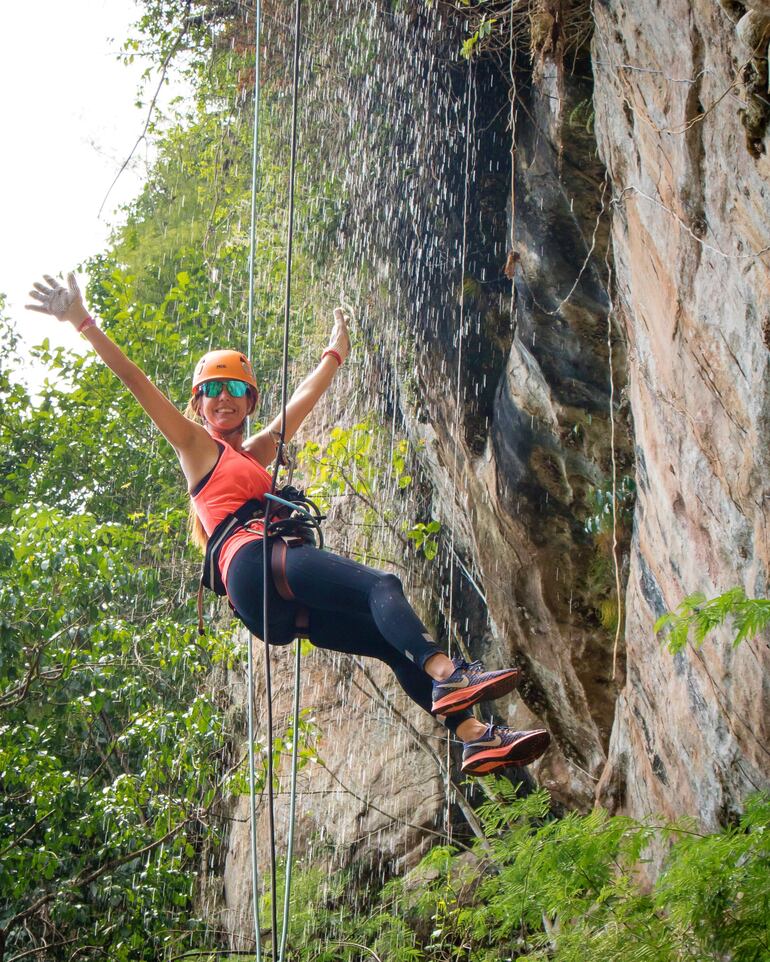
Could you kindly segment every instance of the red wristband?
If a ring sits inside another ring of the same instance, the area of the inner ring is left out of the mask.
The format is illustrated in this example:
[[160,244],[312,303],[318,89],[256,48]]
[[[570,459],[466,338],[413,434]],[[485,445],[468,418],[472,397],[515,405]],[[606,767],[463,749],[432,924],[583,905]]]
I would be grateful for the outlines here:
[[82,333],[88,328],[96,325],[96,321],[88,314],[78,327],[77,330],[78,333]]
[[340,355],[335,349],[327,348],[322,355],[322,360],[328,355],[333,356],[341,368],[343,361]]

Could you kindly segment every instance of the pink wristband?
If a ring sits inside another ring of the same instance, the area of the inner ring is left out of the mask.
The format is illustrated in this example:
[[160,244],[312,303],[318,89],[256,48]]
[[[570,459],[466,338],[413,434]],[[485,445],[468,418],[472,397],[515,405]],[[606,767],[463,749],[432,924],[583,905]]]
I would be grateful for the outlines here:
[[335,349],[327,348],[322,355],[322,360],[328,355],[334,357],[340,367],[344,364],[340,355]]
[[96,325],[96,321],[88,314],[86,317],[77,328],[77,332],[82,333],[88,328]]

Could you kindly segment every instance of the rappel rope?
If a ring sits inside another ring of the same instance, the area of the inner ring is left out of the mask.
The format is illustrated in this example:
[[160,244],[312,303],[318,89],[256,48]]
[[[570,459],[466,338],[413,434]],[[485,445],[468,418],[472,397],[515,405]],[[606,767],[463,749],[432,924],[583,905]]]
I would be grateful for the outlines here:
[[[270,860],[271,922],[271,957],[275,961],[278,930],[277,921],[277,887],[273,774],[273,722],[268,620],[268,528],[271,512],[270,505],[282,502],[275,494],[277,476],[282,463],[285,438],[288,376],[288,347],[290,320],[295,178],[297,146],[297,114],[301,12],[301,0],[296,0],[293,80],[292,122],[283,345],[281,402],[281,426],[273,469],[270,494],[266,495],[263,537],[263,623],[267,717],[267,782]],[[287,942],[290,907],[291,871],[293,851],[299,740],[300,640],[296,639],[290,804],[284,899],[278,961],[283,962]],[[254,677],[251,638],[247,660],[250,815],[251,839],[253,915],[255,933],[256,961],[261,962],[262,957],[259,915],[259,878],[257,860],[256,789],[254,754]],[[248,357],[251,362],[254,308],[254,268],[256,239],[256,201],[259,153],[258,147],[259,125],[259,78],[261,11],[260,0],[256,0],[254,126],[252,164],[248,315]]]
[[[252,876],[252,904],[256,962],[261,962],[261,946],[259,912],[259,881],[257,851],[256,801],[254,745],[254,677],[252,639],[249,633],[247,648],[248,755],[249,775],[249,801],[250,849]],[[257,181],[259,165],[259,109],[261,18],[261,0],[255,0],[255,45],[254,112],[252,156],[251,204],[250,223],[250,239],[248,269],[247,354],[250,364],[252,360],[254,305],[254,283]]]
[[[455,412],[452,481],[453,492],[450,521],[449,597],[448,602],[448,650],[451,658],[452,633],[454,601],[455,515],[457,496],[457,478],[458,440],[460,428],[460,416],[461,382],[465,317],[465,274],[467,250],[467,227],[469,187],[470,147],[472,139],[471,120],[471,101],[474,88],[473,77],[473,61],[469,59],[466,95],[464,192],[463,205],[463,227],[462,232],[460,293],[457,360],[455,384]],[[451,735],[447,730],[446,751],[446,834],[450,844],[452,839],[451,808],[452,789],[451,772]]]

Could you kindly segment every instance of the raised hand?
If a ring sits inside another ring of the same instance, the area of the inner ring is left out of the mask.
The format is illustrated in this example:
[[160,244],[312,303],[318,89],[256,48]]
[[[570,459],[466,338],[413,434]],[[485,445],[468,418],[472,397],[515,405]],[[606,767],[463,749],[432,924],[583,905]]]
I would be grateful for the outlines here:
[[334,309],[334,324],[327,348],[327,350],[332,350],[339,354],[343,363],[350,351],[350,339],[348,329],[349,317],[342,307],[338,307]]
[[40,303],[25,305],[27,309],[54,316],[60,321],[68,321],[78,328],[89,316],[74,274],[69,272],[67,280],[69,285],[65,287],[58,281],[49,275],[43,275],[48,286],[37,282],[33,283],[35,289],[29,292],[30,296]]

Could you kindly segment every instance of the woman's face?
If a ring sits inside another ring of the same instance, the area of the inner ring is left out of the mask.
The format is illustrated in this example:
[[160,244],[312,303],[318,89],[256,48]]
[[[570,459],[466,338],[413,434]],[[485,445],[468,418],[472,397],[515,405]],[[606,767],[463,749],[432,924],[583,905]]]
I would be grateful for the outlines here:
[[256,393],[252,388],[242,397],[238,398],[230,396],[226,383],[218,397],[208,397],[203,394],[197,395],[197,410],[201,417],[213,428],[218,432],[224,434],[237,430],[242,426],[244,421],[253,411],[256,405]]

